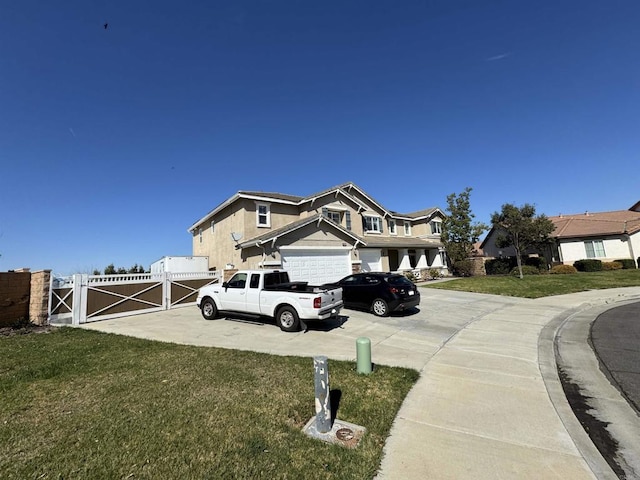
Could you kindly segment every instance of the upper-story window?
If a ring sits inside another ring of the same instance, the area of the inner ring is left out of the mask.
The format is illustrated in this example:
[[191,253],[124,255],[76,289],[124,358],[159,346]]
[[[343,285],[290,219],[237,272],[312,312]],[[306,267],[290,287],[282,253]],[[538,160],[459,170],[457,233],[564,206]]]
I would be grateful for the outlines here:
[[202,228],[199,228],[198,233],[199,239],[199,243],[202,243],[203,239],[203,232]]
[[442,232],[442,222],[440,221],[432,221],[430,222],[431,228],[431,233],[434,234],[441,234]]
[[586,253],[587,258],[603,258],[606,256],[605,253],[604,245],[602,240],[596,240],[592,241],[586,241],[584,242]]
[[404,235],[407,236],[411,235],[411,223],[407,221],[405,221],[404,224]]
[[256,203],[256,223],[258,227],[270,227],[270,205],[265,203]]
[[327,210],[327,218],[328,218],[336,223],[340,224],[341,222],[341,216],[340,212],[334,211],[329,210],[328,212]]
[[363,224],[365,232],[382,233],[382,218],[375,216],[364,216],[363,219],[364,219]]
[[[344,226],[349,230],[351,230],[351,214],[349,210],[345,210],[339,209],[333,210],[328,207],[322,207],[322,215],[327,218],[340,225]],[[344,218],[344,224],[342,223]]]
[[391,218],[388,222],[389,234],[394,235],[398,234],[397,233],[396,226],[396,221],[392,219]]

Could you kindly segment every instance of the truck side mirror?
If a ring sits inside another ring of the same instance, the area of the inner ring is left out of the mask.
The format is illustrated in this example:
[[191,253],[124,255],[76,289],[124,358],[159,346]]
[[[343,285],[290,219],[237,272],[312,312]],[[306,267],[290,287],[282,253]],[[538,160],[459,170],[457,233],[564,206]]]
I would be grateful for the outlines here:
[[222,287],[226,289],[226,288],[230,287],[229,286],[228,282],[223,282]]

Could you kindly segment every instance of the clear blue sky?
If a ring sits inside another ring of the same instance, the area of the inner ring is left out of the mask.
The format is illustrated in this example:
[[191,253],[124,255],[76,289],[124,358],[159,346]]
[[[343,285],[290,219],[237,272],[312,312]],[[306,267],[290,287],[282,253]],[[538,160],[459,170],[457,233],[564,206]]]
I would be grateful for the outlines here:
[[69,0],[62,2],[2,1],[0,16],[0,271],[23,267],[67,274],[142,263],[146,266],[164,255],[191,255],[191,238],[186,228],[238,190],[260,190],[305,195],[351,180],[391,210],[406,212],[434,206],[446,208],[446,195],[472,187],[471,204],[477,220],[486,222],[505,203],[532,203],[546,215],[626,209],[640,199],[640,2],[608,0],[483,1],[479,0],[388,1],[103,1]]

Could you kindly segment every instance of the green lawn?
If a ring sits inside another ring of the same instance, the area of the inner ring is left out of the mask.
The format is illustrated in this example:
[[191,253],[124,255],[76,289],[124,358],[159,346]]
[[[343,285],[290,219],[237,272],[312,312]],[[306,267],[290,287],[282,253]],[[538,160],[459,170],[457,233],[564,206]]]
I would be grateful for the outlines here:
[[419,376],[415,370],[378,366],[371,375],[357,375],[354,362],[329,361],[331,389],[341,391],[338,418],[367,427],[368,431],[357,448],[348,449],[309,438],[300,430],[314,414],[313,360],[309,358],[283,357],[240,351],[175,345],[63,327],[53,332],[0,338],[0,478],[9,479],[151,478],[155,479],[254,478],[336,478],[355,479],[372,478],[379,467],[383,446],[402,401]]
[[425,284],[424,287],[440,289],[492,294],[530,298],[537,298],[554,295],[559,295],[597,289],[604,289],[635,286],[640,286],[640,270],[636,269],[595,272],[582,272],[575,274],[559,274],[529,275],[521,279],[516,276],[483,276],[463,278],[440,283]]

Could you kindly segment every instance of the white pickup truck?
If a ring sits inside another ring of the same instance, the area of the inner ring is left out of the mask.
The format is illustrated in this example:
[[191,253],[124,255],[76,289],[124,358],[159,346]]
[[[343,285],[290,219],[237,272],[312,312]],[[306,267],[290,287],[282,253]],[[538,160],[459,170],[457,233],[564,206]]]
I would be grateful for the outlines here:
[[341,288],[310,286],[305,282],[290,282],[287,271],[275,270],[238,271],[228,282],[206,286],[200,289],[196,302],[204,318],[210,320],[216,318],[219,312],[239,313],[245,315],[266,316],[275,318],[277,325],[284,331],[291,332],[300,330],[305,321],[326,319],[337,316],[343,305]]

